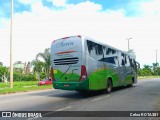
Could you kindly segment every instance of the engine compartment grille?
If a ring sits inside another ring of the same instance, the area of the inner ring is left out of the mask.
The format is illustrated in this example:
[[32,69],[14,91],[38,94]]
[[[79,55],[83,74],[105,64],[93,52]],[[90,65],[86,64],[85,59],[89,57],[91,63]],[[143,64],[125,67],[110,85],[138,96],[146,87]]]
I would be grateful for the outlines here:
[[79,58],[77,57],[73,57],[71,58],[67,58],[59,59],[55,59],[54,62],[55,65],[64,65],[73,64],[77,64],[79,60]]

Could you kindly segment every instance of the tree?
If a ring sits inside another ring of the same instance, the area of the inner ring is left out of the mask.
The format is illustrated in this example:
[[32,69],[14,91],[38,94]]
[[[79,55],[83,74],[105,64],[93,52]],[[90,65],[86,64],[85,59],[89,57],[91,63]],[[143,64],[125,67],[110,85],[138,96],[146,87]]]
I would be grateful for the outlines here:
[[144,65],[144,69],[150,69],[151,71],[152,66],[146,65]]
[[8,76],[8,72],[9,73],[7,68],[3,66],[0,66],[0,80],[2,80],[2,76],[5,76],[3,75]]
[[32,63],[33,67],[34,65],[33,71],[37,76],[37,77],[40,82],[41,77],[40,79],[40,75],[42,71],[44,64],[44,63],[38,60],[33,60]]
[[0,66],[3,66],[3,64],[4,63],[0,62]]
[[46,75],[47,78],[49,78],[50,72],[50,64],[51,66],[50,57],[51,57],[50,52],[50,48],[46,48],[44,52],[45,53],[38,53],[36,57],[36,61],[37,60],[40,58],[42,58],[44,60],[43,63],[44,71]]
[[160,75],[160,67],[157,67],[155,71],[156,73],[156,75]]
[[151,68],[152,67],[148,65],[144,65],[144,68],[139,70],[139,72],[138,72],[140,76],[149,76],[153,75],[153,73]]
[[154,75],[158,75],[157,70],[157,69],[159,65],[158,63],[154,63],[152,64],[153,70]]

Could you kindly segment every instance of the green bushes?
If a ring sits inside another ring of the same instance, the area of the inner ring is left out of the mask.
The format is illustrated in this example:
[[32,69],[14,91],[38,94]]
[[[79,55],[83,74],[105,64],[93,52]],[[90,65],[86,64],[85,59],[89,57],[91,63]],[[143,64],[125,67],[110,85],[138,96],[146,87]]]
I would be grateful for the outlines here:
[[[14,81],[38,81],[38,79],[36,75],[37,74],[23,74],[19,72],[15,72],[14,71],[13,76]],[[47,78],[46,77],[45,73],[41,72],[40,75],[40,80],[45,79],[43,78]]]
[[5,75],[6,77],[9,76],[9,73],[7,68],[3,66],[0,66],[0,81],[2,81],[2,76]]
[[[38,81],[38,79],[36,75],[37,74],[24,74],[20,72],[16,71],[14,71],[13,74],[13,80],[16,81]],[[43,78],[47,78],[46,77],[45,73],[41,72],[40,75],[40,80],[45,79]],[[10,76],[9,72],[6,74],[4,75],[6,76],[8,81],[10,80]],[[0,83],[2,81],[2,77],[4,74],[3,72],[3,75],[1,71],[0,76]]]
[[15,72],[14,71],[13,76],[14,81],[37,81],[36,76],[33,74],[28,74],[28,75],[17,72]]
[[153,63],[153,65],[152,66],[146,65],[145,64],[143,68],[138,70],[138,75],[141,76],[160,76],[160,68],[158,63]]
[[40,78],[41,80],[45,78],[46,78],[46,76],[44,72],[41,72],[40,74]]

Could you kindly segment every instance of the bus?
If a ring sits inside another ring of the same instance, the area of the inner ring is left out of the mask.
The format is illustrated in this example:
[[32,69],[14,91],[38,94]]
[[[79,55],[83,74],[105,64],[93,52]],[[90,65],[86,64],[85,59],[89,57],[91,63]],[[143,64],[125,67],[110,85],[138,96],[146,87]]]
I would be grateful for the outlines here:
[[135,83],[137,83],[137,66],[135,58],[135,56],[126,52],[120,50],[116,48],[110,46],[99,41],[94,40],[90,38],[79,35],[75,36],[71,36],[59,39],[53,41],[51,45],[51,73],[53,86],[55,89],[68,90],[75,90],[81,92],[96,91],[101,90],[105,90],[106,93],[110,93],[114,87],[123,86],[131,86]]

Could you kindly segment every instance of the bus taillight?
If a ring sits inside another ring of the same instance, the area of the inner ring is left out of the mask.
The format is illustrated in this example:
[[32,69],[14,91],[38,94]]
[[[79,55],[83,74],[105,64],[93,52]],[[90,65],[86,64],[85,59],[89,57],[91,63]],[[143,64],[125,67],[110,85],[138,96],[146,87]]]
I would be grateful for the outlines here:
[[79,38],[81,38],[81,35],[78,35]]
[[87,74],[86,67],[83,65],[81,65],[81,72],[80,81],[86,80],[87,76]]
[[61,39],[67,39],[71,37],[65,37]]

